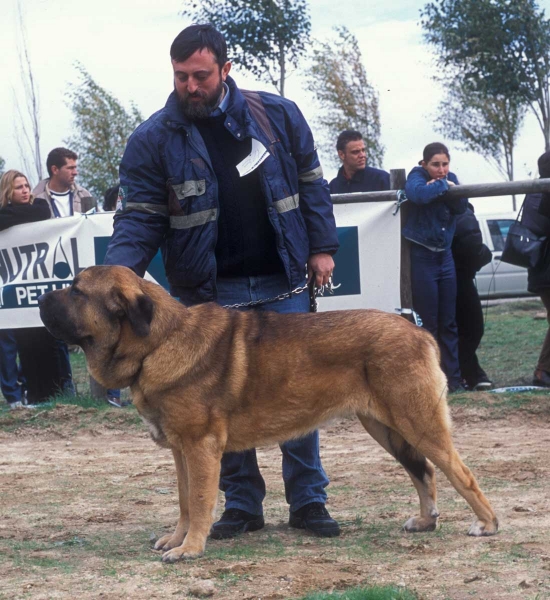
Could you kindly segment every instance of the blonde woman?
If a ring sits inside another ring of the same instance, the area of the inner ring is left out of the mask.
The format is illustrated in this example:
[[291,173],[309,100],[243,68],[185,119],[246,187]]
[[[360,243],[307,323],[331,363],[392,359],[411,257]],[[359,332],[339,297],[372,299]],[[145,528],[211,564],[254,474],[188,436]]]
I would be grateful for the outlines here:
[[[45,200],[33,199],[27,177],[22,173],[16,170],[10,170],[2,175],[0,182],[0,232],[15,225],[49,219],[50,215],[49,206]],[[19,382],[19,375],[17,363],[17,355],[19,350],[21,362],[28,362],[31,372],[33,368],[32,362],[36,356],[36,351],[24,361],[22,355],[26,353],[21,350],[21,335],[32,343],[32,335],[29,330],[22,330],[2,329],[0,333],[0,388],[11,409],[22,407],[22,387]],[[38,350],[42,356],[44,349],[42,345]]]
[[47,202],[41,199],[34,199],[31,193],[29,183],[27,177],[22,173],[16,170],[8,170],[2,177],[0,181],[0,231],[19,224],[44,220],[50,218],[49,208]]

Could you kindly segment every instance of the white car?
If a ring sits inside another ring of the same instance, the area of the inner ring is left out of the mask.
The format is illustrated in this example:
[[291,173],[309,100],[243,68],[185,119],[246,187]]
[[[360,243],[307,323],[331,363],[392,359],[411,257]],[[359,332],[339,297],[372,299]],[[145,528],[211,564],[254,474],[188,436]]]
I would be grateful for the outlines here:
[[510,212],[495,214],[475,214],[479,223],[484,242],[492,252],[493,260],[479,271],[476,276],[477,289],[481,298],[516,297],[530,295],[527,289],[527,269],[506,263],[500,260],[509,228],[516,219],[516,213]]

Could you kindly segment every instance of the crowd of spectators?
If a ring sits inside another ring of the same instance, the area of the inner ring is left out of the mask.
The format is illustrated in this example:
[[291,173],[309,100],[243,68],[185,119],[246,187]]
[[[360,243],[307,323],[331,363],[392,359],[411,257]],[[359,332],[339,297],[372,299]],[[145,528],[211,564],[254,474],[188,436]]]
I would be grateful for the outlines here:
[[[493,384],[480,364],[476,353],[484,332],[483,314],[475,283],[476,272],[492,259],[491,251],[483,242],[473,207],[466,198],[452,198],[447,195],[449,188],[459,183],[457,176],[450,171],[450,152],[442,143],[432,143],[424,148],[423,157],[408,175],[405,189],[410,205],[402,234],[410,243],[412,300],[414,309],[437,341],[441,351],[441,363],[448,380],[449,392],[489,390]],[[52,337],[43,326],[0,330],[0,384],[4,397],[12,408],[43,402],[57,393],[75,393],[67,345]],[[19,224],[69,216],[97,207],[97,202],[87,190],[76,183],[78,156],[67,148],[56,148],[49,153],[46,164],[49,176],[31,191],[26,175],[13,169],[2,176],[0,191],[0,231]],[[390,190],[390,178],[387,172],[367,165],[367,151],[361,132],[346,129],[337,138],[336,150],[342,164],[336,176],[329,184],[331,194]],[[533,231],[550,233],[550,195],[532,194],[526,197],[524,215]],[[529,272],[529,290],[540,295],[550,316],[550,277],[547,272],[550,266],[549,261]],[[534,384],[550,387],[550,331],[534,373]],[[104,193],[103,211],[116,211],[120,185],[116,184]],[[538,159],[541,177],[550,177],[550,153],[546,153]],[[105,390],[106,400],[116,407],[128,405],[120,400],[120,390]]]

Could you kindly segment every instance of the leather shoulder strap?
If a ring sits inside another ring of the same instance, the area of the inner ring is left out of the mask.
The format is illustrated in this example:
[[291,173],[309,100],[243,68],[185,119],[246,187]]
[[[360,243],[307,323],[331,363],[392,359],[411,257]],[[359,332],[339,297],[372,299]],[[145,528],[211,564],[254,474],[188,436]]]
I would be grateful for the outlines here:
[[240,90],[248,104],[252,116],[269,140],[270,145],[277,141],[270,124],[264,105],[258,92],[247,90]]

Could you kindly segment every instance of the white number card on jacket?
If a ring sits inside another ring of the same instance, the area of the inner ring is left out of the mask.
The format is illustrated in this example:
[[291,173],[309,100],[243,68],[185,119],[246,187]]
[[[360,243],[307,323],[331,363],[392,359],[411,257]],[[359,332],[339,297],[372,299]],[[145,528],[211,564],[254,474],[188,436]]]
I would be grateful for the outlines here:
[[259,141],[253,138],[252,139],[252,144],[251,153],[237,165],[240,177],[243,177],[256,169],[269,155],[269,153],[263,144]]

